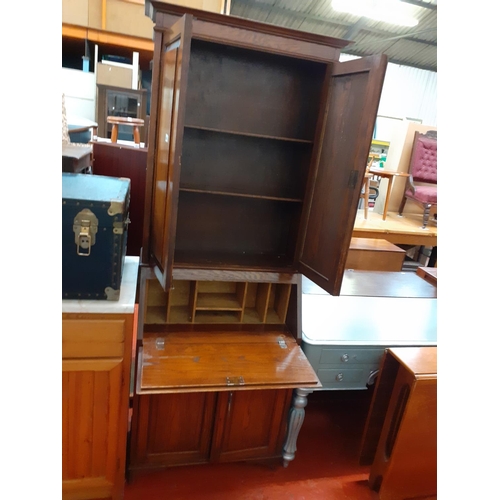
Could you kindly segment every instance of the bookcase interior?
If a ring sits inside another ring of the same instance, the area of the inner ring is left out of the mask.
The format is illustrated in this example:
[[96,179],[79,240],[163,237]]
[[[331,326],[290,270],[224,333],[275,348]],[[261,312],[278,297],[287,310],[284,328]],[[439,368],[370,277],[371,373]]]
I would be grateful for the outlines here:
[[312,155],[320,105],[321,92],[326,72],[325,64],[193,39],[191,45],[183,139],[182,165],[180,178],[174,263],[180,266],[241,266],[280,269],[293,267],[299,226]]

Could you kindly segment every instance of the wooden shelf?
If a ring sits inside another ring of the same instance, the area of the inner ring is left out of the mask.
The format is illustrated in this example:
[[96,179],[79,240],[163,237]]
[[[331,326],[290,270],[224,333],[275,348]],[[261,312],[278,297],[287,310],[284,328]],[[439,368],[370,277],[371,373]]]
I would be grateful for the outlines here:
[[180,191],[195,193],[204,194],[238,197],[259,199],[264,200],[268,200],[288,202],[298,203],[302,203],[303,200],[298,198],[288,198],[248,194],[229,192],[206,190],[187,188],[180,188]]
[[298,139],[297,138],[281,137],[245,132],[236,131],[224,130],[213,128],[191,125],[185,125],[185,128],[206,131],[210,132],[227,134],[258,138],[273,140],[294,142],[298,143],[311,144],[314,142],[312,140]]
[[[285,324],[289,301],[293,285],[286,283],[254,282],[242,281],[219,281],[175,280],[167,298],[166,294],[161,292],[155,284],[148,287],[145,323],[150,325],[167,324],[212,324],[216,323]],[[148,280],[152,285],[155,280]]]

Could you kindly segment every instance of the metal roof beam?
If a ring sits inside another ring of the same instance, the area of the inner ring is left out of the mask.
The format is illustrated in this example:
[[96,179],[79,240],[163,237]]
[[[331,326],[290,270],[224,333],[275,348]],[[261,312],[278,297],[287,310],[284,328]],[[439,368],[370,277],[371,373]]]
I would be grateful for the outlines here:
[[[361,31],[365,31],[375,35],[387,37],[387,35],[391,35],[391,32],[377,29],[365,29],[362,27],[356,31],[354,29],[354,35],[351,34],[351,38],[347,38],[347,35],[351,29],[355,27],[358,23],[353,24],[345,21],[335,20],[328,18],[309,14],[305,14],[274,5],[272,6],[273,12],[290,16],[298,20],[318,22],[337,27],[347,27],[347,32],[344,38],[352,40],[352,37],[357,35]],[[262,4],[253,0],[239,0],[239,3],[254,7],[264,12],[268,13],[268,10],[262,7]],[[437,43],[426,40],[415,38],[413,38],[411,32],[403,36],[409,40],[436,47]],[[232,7],[235,5],[232,2]]]
[[433,10],[437,10],[437,4],[435,4],[424,2],[420,0],[399,0],[403,3],[406,3],[417,6],[423,8]]

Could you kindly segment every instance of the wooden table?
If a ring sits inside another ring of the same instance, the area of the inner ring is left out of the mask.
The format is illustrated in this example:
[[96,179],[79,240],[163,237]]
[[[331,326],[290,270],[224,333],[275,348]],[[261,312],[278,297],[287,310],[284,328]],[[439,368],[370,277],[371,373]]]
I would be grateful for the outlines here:
[[92,146],[80,146],[74,145],[70,144],[62,144],[62,172],[80,173],[84,171],[92,165]]
[[409,177],[408,173],[401,172],[375,168],[370,168],[369,173],[375,176],[388,179],[388,184],[385,201],[383,215],[382,220],[386,220],[387,212],[388,208],[388,204],[392,188],[394,177]]

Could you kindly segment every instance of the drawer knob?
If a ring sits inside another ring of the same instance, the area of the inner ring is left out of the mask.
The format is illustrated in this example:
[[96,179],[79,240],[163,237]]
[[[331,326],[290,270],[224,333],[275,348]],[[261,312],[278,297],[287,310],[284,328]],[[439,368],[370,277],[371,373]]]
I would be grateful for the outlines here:
[[344,362],[348,362],[349,358],[349,355],[347,354],[343,354],[341,357],[341,361]]
[[337,374],[336,379],[338,381],[342,381],[343,379],[343,375],[344,374],[341,373]]

